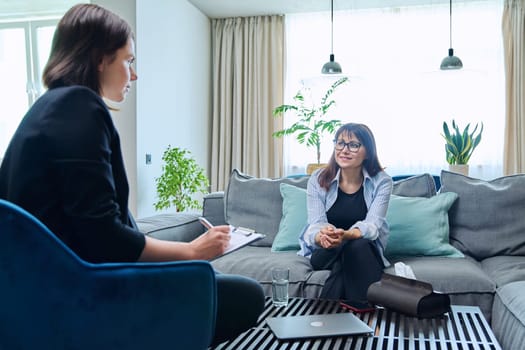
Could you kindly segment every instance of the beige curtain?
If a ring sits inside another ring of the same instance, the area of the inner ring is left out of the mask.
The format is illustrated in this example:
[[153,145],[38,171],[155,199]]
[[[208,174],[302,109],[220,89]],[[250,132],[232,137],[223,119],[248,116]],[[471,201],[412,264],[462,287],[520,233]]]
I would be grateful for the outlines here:
[[504,46],[504,52],[506,83],[506,118],[504,150],[504,174],[525,173],[525,0],[505,0],[502,23]]
[[271,111],[283,102],[284,70],[284,18],[280,16],[261,16],[255,17],[212,19],[212,63],[213,81],[211,163],[210,185],[212,191],[224,190],[228,183],[230,172],[235,168],[250,175],[261,177],[276,177],[282,175],[282,140],[272,137],[273,132],[282,128],[281,118],[274,118]]

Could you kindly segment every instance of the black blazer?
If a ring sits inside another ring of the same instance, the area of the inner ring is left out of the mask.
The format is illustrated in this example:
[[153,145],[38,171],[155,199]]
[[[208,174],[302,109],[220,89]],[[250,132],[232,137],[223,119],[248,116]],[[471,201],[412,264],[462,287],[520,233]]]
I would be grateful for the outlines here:
[[105,103],[96,93],[86,87],[72,86],[51,89],[38,99],[22,120],[9,145],[0,168],[0,197],[19,205],[37,217],[66,244],[82,258],[90,262],[125,261],[136,261],[144,248],[145,236],[134,228],[128,212],[129,187],[122,157],[119,137]]

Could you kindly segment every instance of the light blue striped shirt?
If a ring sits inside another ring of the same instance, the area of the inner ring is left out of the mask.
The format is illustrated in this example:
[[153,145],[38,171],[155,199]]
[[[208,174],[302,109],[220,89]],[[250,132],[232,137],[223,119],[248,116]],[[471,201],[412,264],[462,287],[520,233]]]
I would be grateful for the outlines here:
[[[368,211],[365,219],[355,223],[351,228],[358,228],[361,232],[363,238],[375,241],[386,267],[390,265],[383,255],[384,249],[386,245],[389,233],[389,229],[386,217],[389,202],[393,187],[392,179],[386,172],[382,171],[377,174],[372,178],[363,167],[363,174],[364,178],[363,187],[363,191],[364,197]],[[338,192],[340,173],[340,169],[331,183],[328,191],[321,187],[318,180],[321,169],[314,172],[310,178],[307,187],[307,195],[308,225],[304,228],[299,240],[301,249],[298,254],[309,258],[315,249],[320,248],[315,242],[315,236],[320,230],[320,229],[328,224],[326,213],[336,201]]]

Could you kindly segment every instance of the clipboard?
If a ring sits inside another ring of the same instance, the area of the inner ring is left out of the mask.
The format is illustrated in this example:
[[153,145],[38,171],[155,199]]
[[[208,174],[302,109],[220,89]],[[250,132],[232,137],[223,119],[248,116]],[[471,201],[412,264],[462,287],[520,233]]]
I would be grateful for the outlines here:
[[245,246],[251,243],[264,238],[265,236],[264,234],[258,233],[253,230],[247,228],[230,226],[230,234],[231,238],[228,246],[223,254],[224,255],[228,254]]
[[[230,225],[230,241],[228,246],[222,255],[216,256],[213,260],[230,253],[258,240],[262,239],[267,235],[256,232],[252,229],[241,227],[237,227]],[[213,226],[207,219],[203,217],[199,217],[199,221],[208,229],[212,228]]]

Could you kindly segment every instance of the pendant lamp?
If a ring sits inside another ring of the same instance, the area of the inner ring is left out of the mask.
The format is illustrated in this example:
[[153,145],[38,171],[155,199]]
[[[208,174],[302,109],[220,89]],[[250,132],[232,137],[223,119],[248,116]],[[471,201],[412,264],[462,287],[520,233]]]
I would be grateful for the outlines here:
[[448,51],[448,56],[445,57],[442,61],[440,67],[441,70],[450,70],[461,69],[463,66],[462,61],[456,56],[454,56],[454,51],[452,47],[452,0],[450,0],[449,13],[449,25],[450,43],[450,47]]
[[331,0],[331,51],[330,58],[329,62],[325,63],[322,68],[322,74],[338,74],[342,73],[342,69],[339,63],[335,62],[335,57],[333,53],[333,0]]

